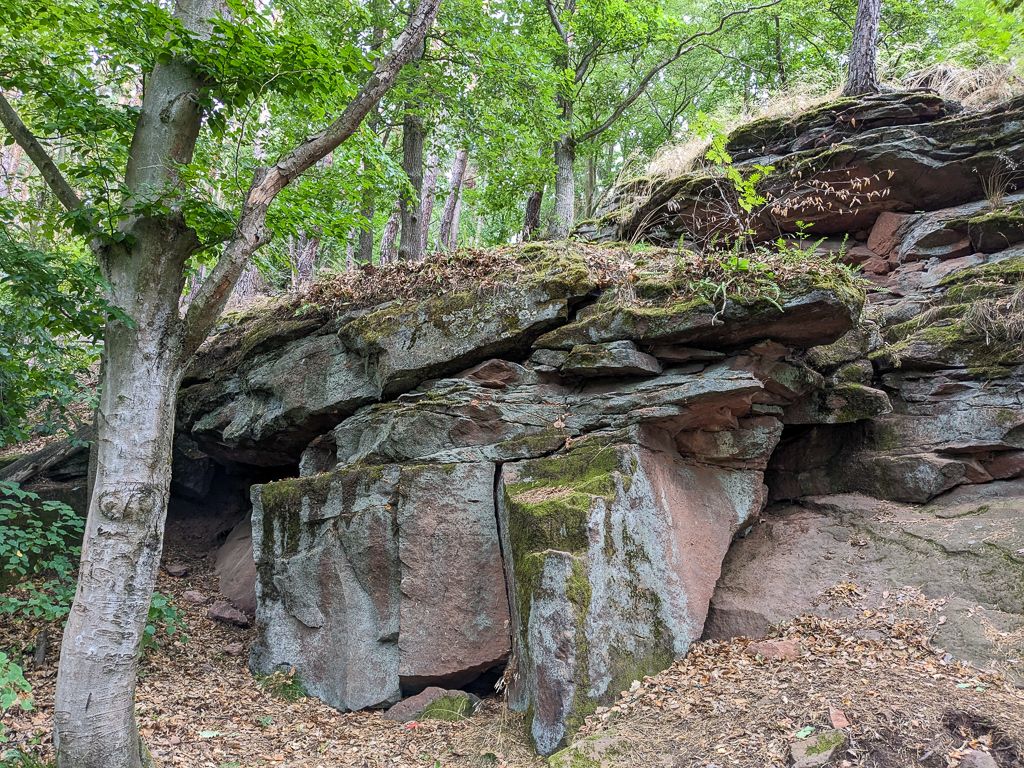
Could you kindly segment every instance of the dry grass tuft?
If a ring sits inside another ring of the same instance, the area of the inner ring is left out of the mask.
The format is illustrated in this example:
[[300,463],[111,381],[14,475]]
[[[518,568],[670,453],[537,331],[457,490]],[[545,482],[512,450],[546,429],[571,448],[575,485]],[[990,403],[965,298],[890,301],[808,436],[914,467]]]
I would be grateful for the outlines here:
[[1024,286],[1022,286],[1006,297],[979,300],[971,304],[965,314],[963,320],[965,328],[980,337],[984,338],[987,346],[997,343],[1011,345],[1024,345]]
[[899,84],[906,89],[925,88],[932,90],[945,99],[958,101],[969,109],[985,109],[996,103],[1024,94],[1024,78],[1017,63],[1001,62],[970,68],[950,63],[938,63],[906,75]]

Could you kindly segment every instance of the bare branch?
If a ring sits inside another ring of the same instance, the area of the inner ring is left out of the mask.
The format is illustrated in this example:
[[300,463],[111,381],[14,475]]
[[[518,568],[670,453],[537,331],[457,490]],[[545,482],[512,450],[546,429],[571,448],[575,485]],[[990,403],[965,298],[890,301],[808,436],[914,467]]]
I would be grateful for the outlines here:
[[559,17],[558,12],[553,0],[546,0],[546,7],[551,20],[557,32],[563,41],[567,46],[570,43],[568,34]]
[[721,31],[729,20],[734,17],[747,14],[777,5],[782,0],[769,0],[769,2],[754,6],[734,10],[720,17],[717,24],[712,28],[693,33],[679,43],[674,53],[661,61],[648,71],[605,120],[576,139],[578,144],[597,137],[613,125],[632,104],[636,102],[653,79],[668,66],[698,47],[698,41],[716,34]]
[[268,168],[258,169],[244,201],[241,215],[234,232],[218,262],[198,290],[186,314],[184,325],[184,349],[187,355],[198,348],[218,317],[251,255],[270,239],[271,234],[266,228],[266,217],[269,206],[280,192],[305,171],[340,145],[358,129],[363,120],[392,86],[401,70],[416,54],[436,16],[441,0],[420,0],[406,27],[397,39],[391,51],[378,61],[371,76],[337,119],[323,131],[306,139]]
[[0,121],[37,168],[43,179],[60,203],[68,210],[75,210],[81,208],[83,204],[81,199],[65,178],[53,160],[39,141],[23,121],[0,90]]

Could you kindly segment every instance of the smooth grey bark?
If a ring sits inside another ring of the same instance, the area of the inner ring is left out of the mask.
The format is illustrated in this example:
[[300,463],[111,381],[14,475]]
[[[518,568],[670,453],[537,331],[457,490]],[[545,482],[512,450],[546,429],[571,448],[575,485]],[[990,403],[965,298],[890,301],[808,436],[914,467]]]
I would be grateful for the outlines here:
[[877,72],[877,45],[881,14],[881,0],[859,0],[849,57],[848,75],[843,95],[848,96],[857,96],[878,93],[880,88]]
[[586,174],[584,184],[584,193],[583,197],[584,205],[584,210],[583,214],[585,218],[593,217],[596,206],[597,196],[597,187],[598,167],[596,154],[590,154],[586,160]]
[[422,238],[421,248],[423,253],[427,252],[429,240],[429,232],[435,203],[436,185],[439,172],[439,159],[436,153],[431,152],[428,156],[421,197],[421,216]]
[[453,250],[458,238],[456,216],[459,206],[461,191],[468,162],[468,149],[459,149],[456,154],[451,172],[449,193],[442,214],[440,225],[439,241],[442,248]]
[[396,203],[393,210],[386,223],[382,233],[380,248],[379,261],[381,265],[394,262],[396,257],[396,240],[398,233],[400,221],[400,204]]
[[[114,318],[107,323],[97,419],[96,459],[76,595],[64,630],[54,708],[54,737],[59,768],[139,768],[150,763],[138,733],[134,712],[138,652],[160,559],[169,488],[176,396],[187,364],[216,321],[254,251],[269,240],[266,211],[281,190],[352,135],[416,52],[435,16],[440,0],[420,0],[406,27],[340,116],[322,131],[305,140],[271,166],[257,170],[242,205],[242,214],[218,261],[182,315],[180,305],[187,259],[202,245],[182,214],[184,189],[177,172],[190,162],[202,121],[201,103],[207,83],[187,60],[160,61],[151,71],[130,147],[123,187],[130,199],[160,196],[168,211],[153,215],[126,214],[117,227],[126,237],[114,243],[97,230],[90,242],[108,285],[108,299],[129,319]],[[1,93],[0,120],[40,171],[47,186],[66,208],[90,213],[53,160]],[[205,34],[220,0],[176,0],[175,16],[193,34]]]
[[368,264],[372,263],[373,257],[374,235],[373,221],[376,211],[376,191],[371,187],[367,187],[363,192],[361,204],[361,214],[365,221],[364,227],[359,230],[358,243],[358,259],[362,262]]
[[555,189],[555,206],[554,217],[549,235],[553,239],[564,239],[568,237],[575,223],[575,141],[571,135],[565,135],[556,143],[554,152],[556,168]]

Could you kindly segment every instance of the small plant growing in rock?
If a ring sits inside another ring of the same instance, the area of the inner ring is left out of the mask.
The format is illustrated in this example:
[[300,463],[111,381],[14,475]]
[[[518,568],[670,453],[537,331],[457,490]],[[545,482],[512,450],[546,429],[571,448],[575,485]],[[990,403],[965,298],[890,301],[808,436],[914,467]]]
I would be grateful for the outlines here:
[[276,671],[268,675],[258,678],[259,684],[269,693],[273,696],[288,701],[296,701],[307,696],[307,692],[296,672],[295,667],[287,671]]
[[1017,162],[1007,156],[999,154],[989,173],[981,175],[982,193],[992,208],[998,208],[1002,206],[1007,194],[1018,189],[1024,176]]

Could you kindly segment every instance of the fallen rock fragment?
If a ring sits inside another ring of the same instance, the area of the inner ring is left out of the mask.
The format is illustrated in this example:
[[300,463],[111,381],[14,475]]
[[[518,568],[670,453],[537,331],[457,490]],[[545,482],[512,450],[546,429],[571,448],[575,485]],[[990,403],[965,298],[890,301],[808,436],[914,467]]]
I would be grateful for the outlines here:
[[454,721],[465,719],[473,714],[480,700],[474,695],[462,690],[449,690],[432,685],[416,695],[404,699],[393,706],[384,714],[385,719],[397,722],[431,719]]
[[170,563],[165,566],[166,573],[171,576],[177,578],[182,578],[188,575],[189,571],[188,566],[182,563]]
[[796,640],[766,640],[753,643],[747,646],[747,653],[771,660],[779,660],[792,661],[797,659],[802,655],[803,651],[801,644]]
[[960,768],[998,768],[998,764],[990,753],[980,750],[971,749],[966,752],[960,762]]
[[235,643],[230,643],[224,646],[223,650],[226,655],[236,657],[242,655],[244,651],[244,644],[240,642],[233,642]]
[[791,743],[790,748],[793,761],[793,768],[816,768],[827,765],[835,755],[846,743],[846,736],[840,730],[825,730],[805,739]]
[[212,604],[208,610],[208,616],[217,621],[242,627],[248,627],[250,623],[249,617],[226,601],[222,600],[217,600]]
[[193,604],[200,605],[206,603],[208,597],[203,593],[196,590],[186,590],[182,595],[182,599],[186,602]]

